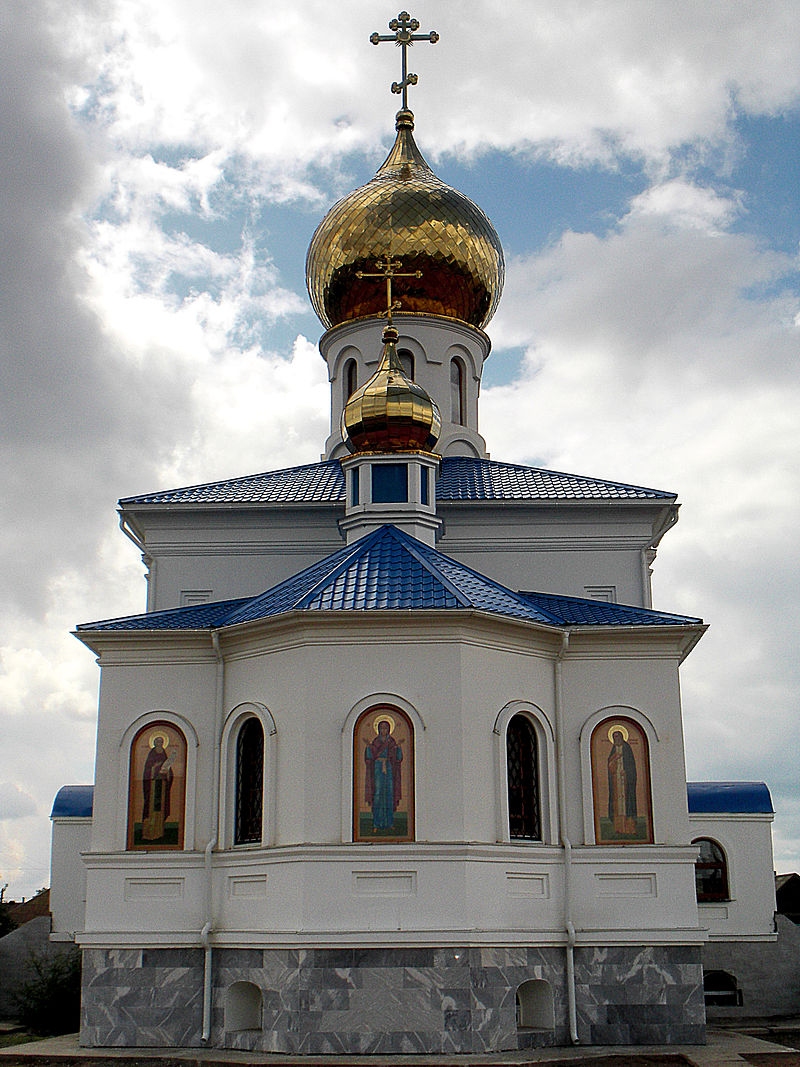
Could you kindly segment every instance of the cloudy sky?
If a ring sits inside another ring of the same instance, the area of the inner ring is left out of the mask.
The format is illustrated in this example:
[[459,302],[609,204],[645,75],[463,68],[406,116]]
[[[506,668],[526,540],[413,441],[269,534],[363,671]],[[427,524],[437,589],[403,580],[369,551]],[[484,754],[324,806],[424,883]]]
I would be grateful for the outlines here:
[[[0,0],[0,394],[3,461],[0,470],[0,882],[16,898],[49,882],[49,809],[60,784],[92,781],[98,671],[89,652],[69,635],[75,623],[144,610],[145,586],[137,552],[115,526],[118,497],[315,460],[327,434],[327,383],[302,277],[305,246],[332,200],[371,177],[391,143],[399,53],[367,42],[397,11],[371,0],[225,0]],[[678,491],[682,519],[662,544],[653,574],[656,606],[702,616],[712,627],[684,666],[683,691],[689,777],[767,780],[776,806],[775,857],[778,871],[800,870],[800,785],[797,765],[800,472],[800,4],[795,0],[419,0],[412,13],[442,40],[415,46],[410,65],[421,77],[412,94],[419,146],[441,177],[478,201],[496,223],[509,261],[505,296],[489,330],[495,347],[483,379],[481,427],[494,457]]]

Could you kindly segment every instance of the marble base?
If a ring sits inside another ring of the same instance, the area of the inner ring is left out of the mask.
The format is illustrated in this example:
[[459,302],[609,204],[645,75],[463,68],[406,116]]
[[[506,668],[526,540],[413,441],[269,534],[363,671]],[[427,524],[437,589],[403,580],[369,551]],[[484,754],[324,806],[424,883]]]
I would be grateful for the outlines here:
[[[564,949],[523,947],[401,948],[391,949],[216,949],[213,954],[211,1047],[296,1054],[465,1054],[569,1044]],[[704,1043],[706,1037],[700,950],[689,947],[576,948],[575,961],[578,1032],[582,1045]],[[85,949],[81,1044],[88,1047],[201,1047],[202,1028],[203,954],[200,949],[118,950]],[[532,979],[548,982],[554,1026],[517,1027],[516,992],[521,984]],[[260,1024],[246,1029],[226,1029],[226,1000],[231,1021],[232,985],[244,982],[257,987],[260,995]]]

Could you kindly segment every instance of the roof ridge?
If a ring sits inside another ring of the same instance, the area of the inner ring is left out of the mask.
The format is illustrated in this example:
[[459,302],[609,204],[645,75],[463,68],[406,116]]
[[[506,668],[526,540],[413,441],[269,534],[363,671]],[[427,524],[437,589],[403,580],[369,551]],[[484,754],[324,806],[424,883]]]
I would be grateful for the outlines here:
[[[328,562],[331,566],[325,569],[318,579],[299,596],[291,602],[291,608],[286,610],[302,610],[301,605],[309,602],[318,591],[333,580],[335,581],[352,561],[355,554],[365,541],[374,538],[380,529],[349,545],[346,545],[335,553],[326,557],[288,577],[284,581],[248,599],[247,607],[254,607],[261,600],[278,596],[281,589],[296,581],[300,575],[312,568]],[[236,612],[226,621],[226,625],[233,625],[236,621]]]
[[[400,542],[413,557],[424,567],[438,579],[458,602],[470,608],[474,606],[454,584],[432,561],[426,559],[424,554],[418,550],[417,544],[423,544],[391,524],[387,524],[383,529],[389,529],[400,538]],[[451,559],[434,548],[430,550],[436,555],[447,559]],[[467,570],[471,568],[458,564]]]
[[[466,572],[486,586],[509,596],[524,608],[529,609],[530,605],[526,604],[521,593],[478,571],[435,548],[428,550],[438,557]],[[462,602],[474,609],[474,603],[472,599],[467,599],[464,594],[458,591],[450,579],[442,571],[435,561],[431,560],[427,565],[429,569],[434,570],[438,579]],[[563,625],[563,621],[559,619],[552,613],[537,607],[538,612],[552,616],[550,620],[554,625]],[[418,558],[421,554],[416,552],[416,545],[412,545],[411,549]],[[407,533],[402,535],[413,541]]]

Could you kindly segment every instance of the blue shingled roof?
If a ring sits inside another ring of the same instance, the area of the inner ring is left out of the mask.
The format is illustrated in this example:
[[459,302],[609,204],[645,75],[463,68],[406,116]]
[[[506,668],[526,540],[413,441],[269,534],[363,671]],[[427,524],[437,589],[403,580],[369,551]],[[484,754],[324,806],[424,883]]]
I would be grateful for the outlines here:
[[[440,502],[495,500],[642,500],[673,501],[674,494],[618,482],[580,476],[521,465],[466,457],[444,457],[435,495]],[[343,504],[345,499],[345,484],[340,462],[330,460],[237,478],[125,498],[119,502],[122,507],[146,505],[198,505],[237,504],[245,506],[280,503],[314,503]]]
[[290,611],[451,610],[473,610],[561,627],[568,625],[699,625],[701,619],[549,594],[517,593],[426,545],[393,526],[387,524],[257,596],[210,604],[170,609],[122,618],[80,625],[78,631],[110,631],[201,630],[229,626],[271,617]]
[[92,816],[94,787],[90,785],[68,785],[60,788],[55,798],[50,818],[65,817],[79,817],[86,818]]
[[687,782],[688,807],[690,814],[772,814],[774,810],[768,788],[764,782]]
[[698,618],[663,612],[630,605],[623,605],[590,599],[535,592],[522,592],[521,596],[540,610],[552,612],[562,625],[597,625],[610,626],[663,625],[676,625],[697,624],[703,621]]

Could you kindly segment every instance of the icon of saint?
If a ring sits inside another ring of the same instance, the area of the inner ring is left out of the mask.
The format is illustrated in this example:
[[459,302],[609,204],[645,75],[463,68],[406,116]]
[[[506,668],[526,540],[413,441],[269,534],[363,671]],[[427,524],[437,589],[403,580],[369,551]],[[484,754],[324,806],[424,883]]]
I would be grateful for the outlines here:
[[632,748],[621,730],[615,728],[611,733],[612,746],[608,758],[608,818],[612,823],[615,833],[629,836],[637,833],[637,800],[636,796],[637,780],[637,770],[635,757]]
[[143,807],[142,812],[142,841],[161,841],[164,837],[165,823],[170,813],[170,794],[174,776],[173,767],[177,752],[174,748],[171,755],[166,750],[163,736],[157,735],[152,738],[152,743],[145,762],[142,777]]
[[390,722],[382,717],[377,724],[377,736],[366,745],[365,754],[366,767],[365,776],[365,799],[372,812],[373,832],[391,830],[394,824],[394,814],[402,798],[401,777],[402,749],[392,735]]

